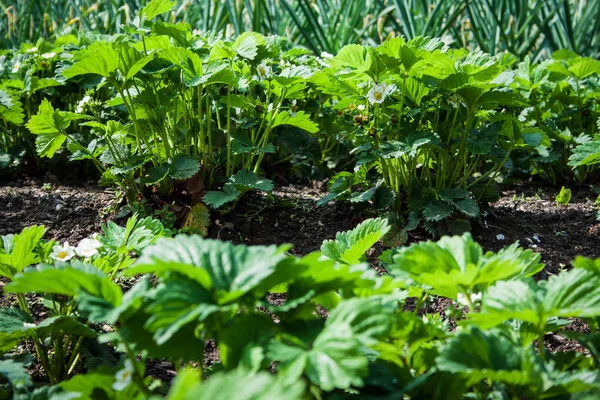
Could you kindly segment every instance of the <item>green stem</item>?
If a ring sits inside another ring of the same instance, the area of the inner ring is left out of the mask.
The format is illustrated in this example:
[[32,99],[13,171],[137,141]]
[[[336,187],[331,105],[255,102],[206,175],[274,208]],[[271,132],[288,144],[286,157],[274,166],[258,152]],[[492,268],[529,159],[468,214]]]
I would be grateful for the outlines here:
[[538,347],[540,359],[543,361],[545,358],[545,352],[544,339],[545,335],[543,331],[539,334],[538,339]]
[[[133,381],[138,387],[145,397],[150,397],[152,393],[150,391],[146,386],[143,381],[143,376],[140,375],[136,367],[134,367],[134,370],[132,375]],[[135,355],[122,336],[121,337],[121,341],[123,344],[126,351],[128,357],[134,366],[137,362],[136,356]]]
[[230,176],[233,174],[232,156],[231,151],[231,87],[227,85],[227,120],[226,124],[227,128],[227,168],[226,166],[227,175]]
[[47,351],[45,347],[38,340],[34,339],[34,343],[38,357],[41,362],[44,369],[49,380],[53,384],[58,383],[58,382],[54,375],[52,370],[51,370],[49,361],[47,355]]
[[77,341],[72,351],[72,353],[67,363],[68,367],[67,375],[70,375],[75,367],[80,357],[79,348],[84,338],[83,336],[80,336]]
[[500,163],[495,167],[489,170],[489,171],[482,175],[471,183],[471,184],[467,185],[467,189],[468,189],[475,185],[483,179],[499,171],[504,165],[508,159],[512,150],[512,149],[508,151],[502,162]]
[[64,354],[63,349],[63,337],[59,336],[54,342],[53,340],[55,357],[54,362],[55,368],[54,372],[56,377],[54,378],[61,382],[64,378],[65,366]]

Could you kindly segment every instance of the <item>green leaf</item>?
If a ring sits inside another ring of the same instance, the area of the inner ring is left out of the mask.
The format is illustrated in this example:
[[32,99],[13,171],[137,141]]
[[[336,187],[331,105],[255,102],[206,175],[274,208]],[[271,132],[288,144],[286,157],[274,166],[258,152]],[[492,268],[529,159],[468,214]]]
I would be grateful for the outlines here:
[[[6,121],[14,124],[19,125],[23,124],[25,115],[24,114],[22,104],[18,95],[14,94],[9,94],[11,98],[11,107],[9,108],[3,107],[5,108],[0,107],[0,117]],[[5,100],[5,105],[10,103],[6,100]]]
[[236,54],[229,46],[222,41],[217,41],[219,42],[214,43],[212,47],[211,46],[209,61],[214,61],[226,59],[233,59]]
[[105,275],[94,266],[73,261],[71,265],[61,269],[42,264],[35,269],[28,270],[21,274],[16,276],[14,280],[4,288],[8,293],[39,293],[58,294],[75,297],[82,291],[104,299],[115,306],[118,306],[121,302],[121,291],[120,287],[112,282],[112,280]]
[[13,107],[13,102],[12,98],[9,93],[3,90],[0,90],[0,106],[10,109]]
[[476,218],[480,215],[480,211],[479,207],[477,203],[474,199],[470,198],[465,198],[454,203],[458,210],[465,215],[471,218]]
[[119,50],[119,70],[124,76],[124,83],[135,76],[140,70],[153,60],[153,54],[149,56],[144,56],[142,53],[131,47],[126,43],[121,43]]
[[574,148],[572,153],[569,159],[568,165],[575,167],[600,163],[600,140],[593,140],[588,142],[581,144]]
[[587,58],[583,58],[576,62],[567,69],[575,78],[580,79],[584,79],[592,75],[600,74],[600,61],[595,59]]
[[52,134],[48,133],[39,135],[36,139],[36,149],[38,154],[42,157],[46,157],[51,158],[60,149],[67,138],[65,135],[59,134]]
[[272,123],[272,128],[274,128],[283,125],[288,125],[296,127],[302,129],[311,133],[315,133],[319,131],[318,125],[310,119],[310,116],[303,111],[300,111],[293,115],[288,111],[285,111],[278,114],[275,118]]
[[274,340],[268,346],[268,357],[279,362],[278,369],[286,382],[292,383],[297,381],[302,374],[306,375],[311,382],[325,391],[330,391],[334,389],[348,389],[352,387],[361,387],[364,383],[363,378],[367,377],[369,362],[363,346],[373,345],[381,338],[385,337],[391,327],[391,317],[395,307],[377,298],[353,299],[341,303],[332,311],[323,328],[314,339],[308,343],[299,338],[295,338],[287,343]]
[[96,42],[75,54],[75,58],[76,62],[70,67],[63,71],[63,76],[68,79],[77,76],[87,74],[96,74],[106,78],[110,77],[117,69],[119,65],[120,56],[119,52],[112,43],[102,42]]
[[207,192],[203,198],[203,201],[208,205],[216,209],[227,203],[235,201],[242,193],[236,189],[233,184],[228,183],[223,187],[222,191],[211,191]]
[[171,166],[170,172],[173,179],[178,180],[184,180],[188,179],[192,177],[199,171],[200,167],[198,160],[185,156],[178,156],[173,162]]
[[488,155],[496,143],[498,134],[502,129],[505,121],[499,121],[487,125],[477,130],[471,130],[468,141],[467,147],[469,152],[476,155]]
[[250,60],[254,60],[256,58],[258,50],[257,34],[252,32],[244,32],[238,37],[232,46],[232,50],[234,50],[239,56]]
[[273,188],[273,182],[267,179],[262,178],[257,174],[251,171],[243,169],[238,171],[235,175],[231,176],[221,191],[211,191],[207,192],[203,199],[204,202],[214,208],[218,208],[227,203],[237,200],[241,195],[250,190],[260,190],[268,192],[271,192]]
[[78,309],[83,316],[87,317],[89,321],[114,324],[129,313],[133,313],[141,308],[144,301],[144,297],[150,293],[150,276],[146,276],[134,284],[128,291],[123,294],[121,304],[115,305],[106,299],[84,291],[80,291],[77,297]]
[[241,368],[227,373],[216,373],[203,383],[199,380],[197,371],[190,369],[185,369],[178,373],[171,387],[167,400],[219,399],[253,400],[264,400],[281,399],[298,400],[305,399],[304,385],[301,381],[285,384],[281,378],[268,372],[260,372],[256,374]]
[[144,273],[153,273],[161,276],[170,271],[182,274],[196,281],[207,290],[214,291],[214,298],[220,305],[231,301],[245,294],[271,275],[278,264],[288,257],[284,254],[289,246],[255,246],[249,247],[242,245],[235,246],[228,242],[222,242],[203,238],[197,235],[189,236],[179,235],[173,239],[162,238],[155,244],[145,249],[142,255],[133,267],[127,271],[128,275]]
[[419,131],[415,132],[411,132],[404,136],[399,140],[392,140],[381,143],[381,156],[384,158],[398,158],[403,156],[416,157],[419,148],[439,148],[441,145],[441,141],[438,135],[432,132],[424,132]]
[[571,190],[567,189],[563,186],[558,194],[555,199],[556,203],[565,206],[570,202],[571,198]]
[[433,293],[456,300],[458,294],[464,291],[471,295],[477,287],[476,293],[481,291],[496,281],[521,277],[529,277],[540,271],[544,267],[539,262],[540,255],[529,250],[523,250],[519,248],[517,243],[497,253],[488,252],[484,254],[480,246],[472,238],[468,233],[461,236],[445,237],[436,242],[428,241],[393,250],[391,257],[393,262],[385,266],[391,275],[412,280],[431,289]]
[[62,127],[57,125],[59,115],[55,111],[50,102],[45,98],[40,105],[37,114],[31,117],[26,125],[30,132],[37,135],[46,134],[57,134],[61,132]]
[[147,5],[140,10],[140,14],[147,19],[150,20],[159,15],[169,12],[177,3],[176,1],[168,0],[151,0]]
[[451,205],[441,200],[436,200],[426,205],[423,211],[423,216],[429,221],[438,222],[443,220],[451,216],[454,211],[454,207]]
[[343,47],[334,58],[330,61],[330,65],[340,69],[349,68],[357,70],[367,70],[370,66],[370,61],[368,61],[368,53],[366,47],[356,44],[351,44]]
[[29,315],[17,309],[9,308],[2,308],[0,311],[0,351],[4,352],[8,350],[16,344],[25,339],[35,339],[40,338],[44,340],[49,337],[52,340],[64,335],[75,335],[87,337],[97,337],[96,332],[72,317],[64,316],[60,316],[48,318],[37,324],[33,323]]
[[531,323],[538,333],[545,333],[548,320],[552,317],[565,317],[596,318],[600,315],[600,275],[593,271],[577,268],[549,278],[547,282],[541,281],[536,285],[532,282],[512,281],[498,282],[487,291],[484,296],[481,311],[475,314],[469,314],[469,319],[484,329],[499,325],[508,320],[514,319]]
[[268,289],[281,282],[271,282],[264,287],[263,283],[271,278],[275,273],[277,266],[289,257],[284,253],[288,246],[235,246],[230,243],[204,239],[197,235],[191,236],[178,235],[175,239],[161,239],[154,245],[146,249],[134,267],[128,270],[126,274],[153,273],[166,279],[158,286],[154,299],[147,309],[151,316],[145,326],[155,333],[154,337],[158,344],[165,343],[184,327],[190,324],[198,324],[214,313],[228,310],[235,305],[239,298],[254,290],[258,290],[257,298],[262,297]]
[[139,215],[135,214],[127,220],[126,227],[122,227],[111,221],[108,222],[105,226],[101,226],[104,234],[98,238],[106,248],[117,254],[127,254],[132,251],[139,253],[146,247],[156,241],[157,239],[165,234],[165,229],[161,222],[150,217],[139,219]]
[[386,219],[378,218],[364,221],[351,231],[341,232],[337,234],[335,240],[328,240],[324,241],[321,247],[321,251],[324,256],[341,263],[352,264],[357,264],[364,260],[366,252],[388,232],[390,228]]
[[155,300],[148,305],[146,312],[150,315],[143,327],[154,333],[153,338],[158,345],[163,345],[167,343],[186,326],[196,330],[196,326],[204,321],[213,314],[230,308],[226,306],[221,307],[213,300],[209,291],[198,283],[180,276],[176,276],[158,285],[154,293]]
[[26,126],[34,134],[39,136],[36,139],[36,145],[39,156],[52,157],[57,150],[62,146],[67,137],[64,133],[73,120],[82,119],[87,117],[72,113],[63,112],[54,109],[48,100],[44,99],[41,104],[36,115],[32,116]]
[[158,35],[165,35],[170,37],[174,39],[180,46],[184,47],[188,47],[188,36],[191,30],[189,24],[180,22],[175,24],[172,24],[161,21],[156,21],[152,27],[152,31]]
[[441,349],[440,354],[436,360],[437,365],[440,370],[458,374],[465,374],[468,378],[470,386],[488,378],[491,383],[501,382],[517,386],[531,384],[539,373],[534,366],[536,356],[532,347],[524,348],[506,333],[500,330],[493,330],[485,333],[474,326],[467,330],[462,332],[449,340],[447,345]]
[[17,362],[9,359],[0,360],[0,376],[2,376],[9,381],[14,390],[18,387],[23,386],[28,387],[32,385],[32,381],[31,378],[25,369],[23,364]]
[[249,190],[261,190],[267,192],[271,192],[273,188],[273,182],[267,179],[262,178],[257,174],[251,171],[243,169],[239,171],[234,175],[230,177],[229,182],[234,185],[237,190],[243,193]]
[[21,272],[25,268],[31,265],[42,261],[40,255],[35,249],[46,232],[46,227],[34,225],[23,229],[20,234],[9,236],[3,236],[2,238],[5,243],[10,243],[9,246],[4,245],[4,250],[0,250],[0,276],[13,280],[15,274]]
[[144,183],[148,185],[154,184],[159,182],[163,180],[169,173],[169,165],[163,164],[149,169],[147,174],[144,178]]
[[317,206],[322,206],[335,199],[349,192],[351,187],[355,182],[354,174],[350,173],[351,172],[342,171],[330,179],[329,184],[329,193],[321,199],[317,201]]
[[[113,385],[117,379],[115,378],[117,371],[103,366],[91,372],[76,375],[69,380],[59,383],[60,387],[68,393],[76,393],[78,396],[74,399],[91,399],[98,398],[120,400],[124,400],[137,398],[139,394],[139,388],[134,384],[130,384],[124,391],[118,391],[113,389]],[[65,400],[73,398],[67,396],[56,399],[52,398],[48,400]]]
[[245,350],[257,343],[263,343],[273,336],[273,320],[268,316],[264,314],[247,314],[238,316],[228,323],[221,331],[218,338],[219,342],[219,353],[223,368],[230,369],[237,367],[243,359]]

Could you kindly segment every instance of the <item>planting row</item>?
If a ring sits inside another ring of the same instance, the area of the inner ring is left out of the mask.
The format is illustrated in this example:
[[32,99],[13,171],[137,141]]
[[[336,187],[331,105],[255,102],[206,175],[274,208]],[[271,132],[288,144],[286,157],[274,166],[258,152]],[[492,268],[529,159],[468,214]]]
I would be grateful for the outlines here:
[[[246,246],[182,235],[171,238],[158,221],[133,217],[124,228],[110,222],[101,233],[74,246],[44,240],[45,227],[32,226],[15,235],[3,236],[0,248],[0,275],[9,281],[4,292],[14,294],[18,307],[0,308],[0,374],[10,382],[0,392],[15,399],[106,398],[127,399],[166,396],[171,399],[214,398],[346,398],[365,397],[458,399],[465,398],[551,398],[592,399],[600,395],[598,324],[600,320],[600,262],[582,258],[575,259],[572,270],[536,283],[531,277],[543,268],[538,255],[515,244],[495,253],[485,253],[469,234],[387,250],[379,258],[390,275],[379,276],[365,261],[365,252],[391,229],[384,219],[370,219],[322,244],[321,251],[299,258],[285,254],[289,246]],[[178,372],[171,386],[146,374],[147,363],[154,359],[169,361]],[[552,353],[545,348],[545,336],[560,335],[579,344],[584,352]],[[207,366],[204,345],[209,338],[217,344],[220,361]],[[34,384],[24,368],[30,364],[42,366],[44,379]],[[565,330],[576,317],[590,324],[588,333]],[[432,302],[447,305],[444,314],[430,312]],[[284,301],[267,301],[275,294]],[[130,255],[141,255],[135,262]]]
[[598,176],[598,168],[592,165],[600,159],[600,141],[594,138],[599,129],[600,61],[557,50],[552,59],[535,64],[527,58],[518,64],[510,55],[497,56],[448,48],[441,40],[423,37],[412,39],[391,38],[377,48],[349,44],[334,56],[325,54],[318,58],[302,48],[283,49],[281,39],[247,32],[230,41],[216,35],[197,36],[185,24],[172,24],[156,20],[157,16],[173,6],[156,0],[140,10],[139,18],[127,27],[127,33],[107,37],[94,34],[60,37],[54,42],[41,42],[35,47],[28,45],[4,57],[0,96],[2,160],[4,167],[18,164],[22,158],[69,156],[70,161],[88,160],[100,171],[102,184],[121,186],[132,205],[145,198],[158,198],[160,205],[175,196],[197,216],[195,226],[205,226],[206,206],[229,209],[249,190],[271,191],[273,183],[264,177],[279,164],[288,165],[289,176],[314,177],[332,176],[329,193],[320,203],[340,198],[395,214],[392,219],[409,230],[422,225],[433,234],[464,232],[469,229],[469,219],[480,216],[479,202],[493,201],[497,195],[493,184],[500,179],[536,176],[556,184],[585,183]]

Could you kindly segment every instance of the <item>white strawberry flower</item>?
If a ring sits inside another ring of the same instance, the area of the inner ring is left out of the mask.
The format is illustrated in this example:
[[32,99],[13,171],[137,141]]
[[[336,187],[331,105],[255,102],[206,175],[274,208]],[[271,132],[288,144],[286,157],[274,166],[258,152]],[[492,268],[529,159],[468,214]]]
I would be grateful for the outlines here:
[[45,59],[51,59],[55,57],[56,55],[56,53],[54,52],[50,52],[48,53],[43,53],[41,57]]
[[20,67],[20,62],[19,64],[18,62],[14,64],[12,71],[12,73],[17,73],[19,71]]
[[388,85],[384,83],[380,84],[375,84],[369,91],[367,95],[368,100],[372,104],[379,104],[383,103],[388,95],[396,89],[396,85]]
[[334,57],[333,55],[329,53],[324,51],[320,55],[321,58],[326,59],[330,59]]
[[53,251],[50,256],[52,259],[59,261],[67,261],[75,256],[74,247],[69,245],[68,242],[64,242],[63,246],[59,245],[55,245],[52,249]]
[[[469,296],[472,305],[473,304],[481,300],[482,298],[482,293],[474,293]],[[461,293],[460,292],[457,296],[457,302],[462,305],[464,306],[468,306],[468,301],[466,300],[466,296],[465,296]]]
[[83,113],[84,107],[92,100],[91,96],[86,95],[81,99],[83,100],[80,100],[76,109],[76,113]]
[[258,74],[261,79],[270,79],[272,76],[272,71],[271,67],[264,63],[262,63],[257,66],[257,70]]
[[112,386],[113,390],[118,391],[123,391],[131,384],[132,380],[132,376],[134,372],[134,366],[131,360],[127,359],[124,363],[124,368],[118,371],[115,375],[116,380]]
[[75,250],[76,254],[82,257],[88,258],[93,256],[98,253],[98,249],[103,245],[97,239],[87,238],[80,241],[77,246]]
[[297,112],[297,100],[295,99],[293,99],[291,103],[291,109],[290,107],[291,112],[290,112],[292,116],[296,116]]
[[459,102],[458,96],[455,94],[451,94],[447,99],[449,105],[454,108],[458,108]]
[[360,104],[357,106],[357,110],[363,112],[361,111],[365,111],[366,107],[364,104]]
[[38,48],[37,47],[33,47],[28,50],[26,51],[29,53],[33,53],[38,51]]

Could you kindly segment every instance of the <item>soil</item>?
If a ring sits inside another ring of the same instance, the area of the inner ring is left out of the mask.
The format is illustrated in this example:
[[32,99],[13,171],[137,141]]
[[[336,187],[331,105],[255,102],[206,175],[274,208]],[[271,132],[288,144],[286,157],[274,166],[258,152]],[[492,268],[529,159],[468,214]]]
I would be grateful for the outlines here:
[[540,278],[545,278],[549,275],[556,274],[563,269],[568,269],[572,260],[578,255],[594,258],[600,257],[600,221],[596,218],[600,207],[594,203],[598,195],[588,189],[574,190],[571,201],[566,205],[557,204],[554,200],[559,191],[555,188],[538,189],[532,188],[518,188],[505,191],[501,199],[488,210],[488,214],[480,224],[474,225],[473,237],[487,250],[497,251],[517,240],[522,247],[527,247],[541,254],[541,260],[546,266]]
[[320,249],[322,242],[327,239],[334,239],[337,232],[349,230],[361,222],[361,218],[355,215],[350,205],[346,203],[336,202],[320,207],[316,205],[316,201],[324,194],[323,183],[319,182],[312,186],[295,186],[277,187],[272,193],[272,197],[257,193],[251,193],[242,199],[235,208],[235,212],[223,215],[216,215],[213,219],[213,226],[209,227],[209,237],[239,244],[253,245],[292,244],[291,254],[302,256]]
[[[546,267],[539,277],[543,279],[569,266],[570,261],[579,255],[595,258],[600,257],[600,223],[595,219],[598,207],[593,203],[597,196],[590,190],[574,190],[571,202],[565,206],[555,204],[554,199],[559,190],[519,187],[505,191],[501,199],[490,207],[480,223],[474,223],[472,234],[485,250],[496,251],[515,241],[540,253]],[[214,212],[213,223],[209,228],[209,237],[248,245],[293,244],[290,253],[300,256],[318,250],[324,240],[335,238],[337,232],[351,229],[367,217],[356,213],[348,203],[335,202],[318,208],[316,201],[327,191],[323,182],[316,182],[309,186],[290,185],[276,188],[270,197],[253,192],[242,198],[233,212],[222,215]],[[100,189],[91,183],[83,186],[45,185],[41,180],[21,180],[0,187],[0,234],[16,233],[25,227],[34,224],[43,224],[49,229],[45,237],[74,243],[100,230],[100,224],[113,214],[117,205],[114,194]],[[559,334],[548,334],[545,339],[546,347],[553,351],[583,351],[579,344]],[[172,364],[163,360],[148,360],[148,374],[167,382],[174,376],[175,370]],[[441,313],[451,304],[450,300],[439,298],[426,305],[422,312]],[[214,342],[207,340],[205,366],[213,365],[219,361],[218,349]],[[368,254],[368,259],[380,273],[387,273],[376,261],[384,247],[379,243]],[[581,320],[574,319],[566,330],[584,333],[590,328]],[[409,235],[409,243],[425,239],[422,231]],[[30,371],[38,378],[44,378],[37,367]],[[7,305],[12,299],[1,296],[0,305]],[[269,301],[280,303],[286,300],[277,296]],[[449,329],[454,329],[455,323],[448,317]],[[0,281],[0,294],[2,287],[6,281]]]
[[20,232],[25,227],[36,224],[43,225],[49,229],[44,238],[55,239],[61,242],[66,241],[75,244],[82,239],[100,231],[100,224],[110,212],[110,206],[113,195],[92,184],[78,187],[44,183],[36,180],[22,180],[0,187],[0,235]]
[[[567,206],[557,205],[554,200],[558,190],[554,188],[540,189],[524,187],[506,190],[500,200],[491,206],[480,223],[473,223],[473,236],[485,250],[497,251],[515,241],[540,253],[548,274],[554,274],[567,267],[577,254],[593,258],[600,257],[600,223],[595,219],[600,207],[594,203],[597,196],[592,190],[574,190],[572,200]],[[324,182],[316,182],[309,186],[292,185],[277,187],[269,197],[255,192],[247,194],[237,205],[233,212],[223,215],[214,212],[213,222],[209,229],[209,237],[248,245],[293,244],[290,253],[300,256],[318,250],[324,240],[335,238],[337,232],[351,229],[367,217],[356,213],[348,203],[336,202],[320,207],[314,203],[326,192]],[[113,194],[90,183],[82,186],[49,185],[39,180],[21,180],[0,186],[0,235],[18,232],[28,225],[43,224],[48,228],[47,238],[74,243],[100,230],[100,224],[107,221],[117,205]],[[377,245],[369,254],[369,259],[374,262],[384,247]],[[409,243],[424,239],[423,232],[409,234]],[[501,241],[497,235],[504,235]]]

